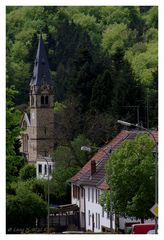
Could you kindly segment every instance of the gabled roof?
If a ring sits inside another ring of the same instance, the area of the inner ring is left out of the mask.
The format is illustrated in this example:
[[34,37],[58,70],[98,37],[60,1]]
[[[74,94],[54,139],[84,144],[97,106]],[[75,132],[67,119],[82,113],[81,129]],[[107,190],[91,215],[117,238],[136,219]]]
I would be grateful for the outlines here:
[[[105,179],[105,166],[106,162],[112,151],[113,151],[120,147],[123,141],[127,140],[131,140],[135,138],[137,134],[142,133],[146,133],[143,131],[138,131],[134,130],[130,131],[123,130],[114,138],[108,144],[101,148],[99,150],[81,169],[81,170],[70,179],[72,183],[76,185],[95,186],[100,189],[108,189],[109,187]],[[95,159],[96,165],[96,171],[91,177],[91,161]],[[158,143],[158,132],[156,131],[152,131],[152,133]]]
[[42,35],[40,35],[40,37],[37,52],[35,61],[34,66],[33,75],[30,83],[31,87],[33,85],[40,86],[44,84],[51,85],[52,85],[52,83],[49,66],[47,57],[44,44],[42,37]]
[[28,128],[31,124],[30,123],[30,117],[28,113],[26,112],[24,112],[21,122],[21,128],[24,128],[23,124],[25,120],[25,123],[26,121]]

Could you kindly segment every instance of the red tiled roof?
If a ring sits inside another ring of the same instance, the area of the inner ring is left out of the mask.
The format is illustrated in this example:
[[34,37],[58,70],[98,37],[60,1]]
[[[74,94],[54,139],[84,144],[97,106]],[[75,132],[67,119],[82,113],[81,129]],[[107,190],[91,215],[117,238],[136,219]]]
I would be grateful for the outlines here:
[[73,182],[74,182],[78,180],[81,176],[89,171],[91,167],[91,161],[94,160],[95,160],[97,164],[106,154],[105,151],[109,149],[110,147],[112,148],[121,141],[128,136],[129,132],[125,130],[122,131],[106,145],[100,149],[98,151],[85,165],[81,168],[81,170],[70,179],[72,183]]
[[110,187],[109,186],[106,181],[105,179],[98,187],[99,189],[106,190]]
[[[141,133],[145,133],[145,131],[138,131],[136,130],[130,131],[123,130],[107,144],[103,147],[99,149],[97,153],[84,165],[78,173],[73,176],[70,180],[73,183],[77,182],[78,184],[89,185],[87,184],[94,185],[96,184],[96,186],[101,189],[104,190],[110,188],[105,179],[105,176],[104,165],[107,159],[108,154],[110,149],[115,149],[119,147],[125,139],[132,140],[136,137],[137,134]],[[97,172],[94,174],[92,178],[90,178],[91,164],[92,159],[96,161],[97,168]],[[154,138],[151,135],[151,138],[155,139],[158,144],[158,131],[151,131],[151,134],[153,134]]]

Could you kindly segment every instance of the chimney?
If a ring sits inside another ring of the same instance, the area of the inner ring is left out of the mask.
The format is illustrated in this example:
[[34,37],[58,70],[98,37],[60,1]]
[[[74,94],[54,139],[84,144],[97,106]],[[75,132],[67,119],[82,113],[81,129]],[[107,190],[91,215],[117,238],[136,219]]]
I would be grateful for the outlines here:
[[91,177],[96,171],[96,164],[95,160],[91,160]]

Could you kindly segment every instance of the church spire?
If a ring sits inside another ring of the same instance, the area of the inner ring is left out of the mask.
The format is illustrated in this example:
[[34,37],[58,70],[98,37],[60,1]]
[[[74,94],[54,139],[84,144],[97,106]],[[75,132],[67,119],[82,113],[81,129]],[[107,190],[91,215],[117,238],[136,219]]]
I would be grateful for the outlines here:
[[33,75],[30,84],[32,86],[40,86],[44,84],[51,85],[52,87],[52,82],[50,72],[48,61],[45,49],[44,43],[42,37],[42,35],[40,35],[40,37],[37,52],[34,66]]

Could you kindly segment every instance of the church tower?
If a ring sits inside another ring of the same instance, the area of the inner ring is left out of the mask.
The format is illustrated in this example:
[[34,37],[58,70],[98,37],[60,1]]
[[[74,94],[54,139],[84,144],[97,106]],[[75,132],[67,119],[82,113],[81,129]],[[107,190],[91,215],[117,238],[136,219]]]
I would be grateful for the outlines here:
[[30,125],[28,128],[28,159],[29,163],[36,163],[37,159],[47,157],[51,157],[53,152],[54,144],[54,115],[53,106],[54,102],[53,87],[48,61],[42,36],[40,36],[36,57],[34,65],[33,75],[30,84],[30,117],[29,119]]

